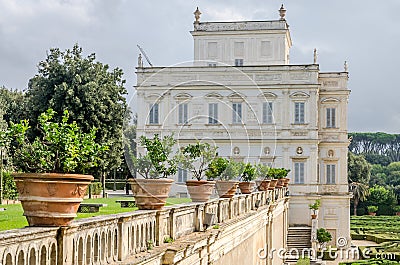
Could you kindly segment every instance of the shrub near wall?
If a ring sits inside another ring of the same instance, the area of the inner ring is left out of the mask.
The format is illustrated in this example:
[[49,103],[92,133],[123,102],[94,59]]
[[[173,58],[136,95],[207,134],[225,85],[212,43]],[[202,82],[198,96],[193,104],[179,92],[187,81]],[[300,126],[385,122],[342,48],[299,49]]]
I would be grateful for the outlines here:
[[3,172],[3,187],[2,185],[3,191],[3,198],[9,200],[15,200],[18,198],[18,194],[15,183],[12,176],[11,176],[9,172]]
[[[102,191],[102,186],[101,182],[94,182],[90,184],[90,188],[92,196],[93,195],[100,195]],[[88,188],[85,195],[88,195],[89,191],[89,188]]]

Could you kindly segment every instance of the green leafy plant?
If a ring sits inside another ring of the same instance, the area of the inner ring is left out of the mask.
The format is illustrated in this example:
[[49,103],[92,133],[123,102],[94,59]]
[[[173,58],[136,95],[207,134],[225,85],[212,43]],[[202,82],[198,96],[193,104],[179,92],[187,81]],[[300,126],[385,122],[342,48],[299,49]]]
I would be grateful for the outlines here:
[[393,207],[393,211],[396,212],[400,212],[400,205],[397,205]]
[[206,171],[209,165],[217,155],[217,147],[211,146],[210,144],[197,142],[196,144],[190,144],[183,148],[183,150],[179,153],[179,157],[178,159],[180,164],[183,168],[191,171],[194,177],[199,181],[203,178]]
[[378,210],[378,206],[372,205],[368,206],[367,205],[367,209],[368,213],[376,213]]
[[211,162],[208,167],[205,174],[208,180],[214,180],[220,177],[220,176],[226,169],[229,163],[229,160],[226,159],[221,157],[215,157]]
[[154,244],[152,240],[148,240],[147,243],[147,250],[152,250],[154,246]]
[[218,179],[220,180],[227,181],[232,180],[238,177],[240,173],[241,165],[241,164],[232,160],[228,160],[227,166],[226,167],[224,171],[219,175]]
[[327,243],[327,242],[331,241],[332,237],[332,236],[327,230],[323,228],[319,228],[318,230],[317,228],[317,241],[321,244]]
[[170,243],[174,242],[174,239],[170,237],[166,237],[165,239],[164,237],[164,243]]
[[256,167],[257,171],[256,172],[257,176],[261,178],[262,179],[267,179],[268,177],[268,172],[270,168],[266,165],[262,164],[257,164]]
[[219,229],[220,227],[221,226],[217,224],[213,226],[213,229]]
[[320,199],[317,199],[313,204],[309,204],[309,209],[313,210],[313,212],[315,215],[317,211],[320,207],[321,203]]
[[269,168],[267,175],[268,178],[273,179],[281,179],[286,177],[290,171],[289,169],[281,168]]
[[4,172],[3,175],[3,195],[4,199],[7,199],[14,200],[18,198],[18,193],[15,182],[14,182],[13,178],[10,173],[6,172]]
[[172,149],[176,141],[172,135],[164,136],[161,140],[158,134],[155,134],[152,140],[144,136],[140,136],[140,143],[147,151],[145,155],[140,154],[138,158],[134,158],[133,161],[135,167],[138,173],[142,176],[147,179],[167,178],[169,176],[174,175],[177,171],[177,159],[175,155],[172,155]]
[[302,257],[301,259],[300,257],[296,263],[296,265],[310,265],[310,260],[311,259],[307,258]]
[[39,116],[39,129],[42,133],[42,137],[37,137],[32,141],[28,140],[27,133],[30,128],[28,120],[23,120],[15,124],[11,122],[10,130],[8,132],[8,136],[15,140],[12,150],[14,154],[14,165],[20,170],[24,172],[52,173],[85,173],[91,168],[95,167],[99,161],[101,154],[108,150],[108,146],[99,144],[95,142],[96,135],[96,128],[92,128],[89,133],[84,133],[78,126],[75,121],[69,122],[69,114],[68,109],[64,111],[61,122],[54,122],[53,118],[56,113],[53,109],[49,109]]
[[249,163],[248,163],[244,165],[243,172],[241,175],[240,179],[243,181],[248,182],[250,182],[256,179],[257,177],[257,168]]
[[[94,182],[90,183],[90,190],[92,195],[100,195],[102,191],[102,186],[101,182]],[[85,195],[88,195],[89,193],[89,188],[88,188]]]

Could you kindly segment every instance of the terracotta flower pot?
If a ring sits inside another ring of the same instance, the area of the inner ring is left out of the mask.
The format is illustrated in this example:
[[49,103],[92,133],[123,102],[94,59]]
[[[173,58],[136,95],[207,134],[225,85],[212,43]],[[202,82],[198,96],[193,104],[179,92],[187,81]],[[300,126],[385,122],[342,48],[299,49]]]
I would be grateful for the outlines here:
[[277,182],[275,188],[282,188],[284,186],[284,182],[285,182],[283,178],[279,179],[277,179]]
[[133,194],[135,198],[136,204],[139,209],[146,210],[160,210],[165,204],[172,184],[174,180],[166,178],[161,178],[159,179],[129,179],[132,189]]
[[82,201],[88,186],[94,178],[90,175],[51,173],[15,173],[13,175],[19,194],[19,199],[21,202],[25,215],[30,226],[66,226],[77,216],[76,213],[80,204]]
[[317,214],[311,214],[311,218],[314,219],[318,218],[317,217]]
[[284,179],[283,178],[284,182],[283,186],[285,187],[288,187],[289,181],[290,183],[290,178],[285,178]]
[[216,184],[216,189],[219,196],[219,197],[224,198],[232,198],[235,194],[237,189],[238,183],[237,181],[217,181]]
[[274,190],[277,184],[278,180],[279,179],[271,179],[270,184],[268,189],[270,190]]
[[256,184],[259,191],[267,191],[269,187],[271,180],[267,179],[268,180],[256,180]]
[[213,191],[215,185],[215,181],[199,180],[201,181],[195,180],[187,180],[186,183],[188,191],[192,200],[192,202],[207,202],[210,198]]
[[241,182],[239,183],[239,187],[240,189],[242,194],[251,194],[254,189],[255,183],[253,182]]
[[400,212],[396,212],[396,215],[399,216],[400,216]]
[[371,216],[376,216],[376,213],[374,212],[369,212],[368,214]]

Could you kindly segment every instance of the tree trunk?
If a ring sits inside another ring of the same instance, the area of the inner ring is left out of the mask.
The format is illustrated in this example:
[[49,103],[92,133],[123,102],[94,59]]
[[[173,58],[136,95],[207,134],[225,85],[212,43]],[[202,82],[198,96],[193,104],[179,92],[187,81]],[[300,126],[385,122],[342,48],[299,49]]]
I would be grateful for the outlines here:
[[353,215],[356,216],[357,216],[357,212],[358,200],[354,200],[353,207]]

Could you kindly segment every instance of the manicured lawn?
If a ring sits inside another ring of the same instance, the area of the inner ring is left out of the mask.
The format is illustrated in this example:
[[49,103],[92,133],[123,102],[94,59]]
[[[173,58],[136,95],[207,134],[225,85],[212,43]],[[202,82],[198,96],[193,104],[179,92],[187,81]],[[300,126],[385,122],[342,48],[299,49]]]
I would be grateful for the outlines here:
[[[379,238],[377,244],[385,241],[400,240],[400,216],[368,216],[351,216],[351,231],[353,239],[363,239],[359,237],[375,236]],[[369,241],[371,239],[365,238]]]
[[364,247],[359,247],[360,253],[365,253],[367,247],[369,255],[372,258],[379,258],[386,257],[390,259],[390,262],[379,259],[375,259],[354,263],[342,263],[346,264],[399,264],[400,258],[400,216],[351,216],[351,235],[352,239],[373,241],[379,244],[378,246]]
[[[14,204],[12,205],[1,205],[0,208],[4,208],[8,209],[4,211],[0,211],[0,231],[18,228],[22,228],[28,225],[26,219],[23,215],[23,211],[20,204]],[[99,212],[95,213],[78,213],[77,219],[91,217],[100,215],[104,215],[120,213],[133,211],[138,209],[136,208],[121,208],[120,204],[115,202],[118,200],[127,200],[126,197],[115,197],[111,198],[87,199],[83,202],[92,203],[102,203],[108,206],[100,208]],[[187,198],[167,198],[167,206],[170,205],[184,203],[192,201]]]

